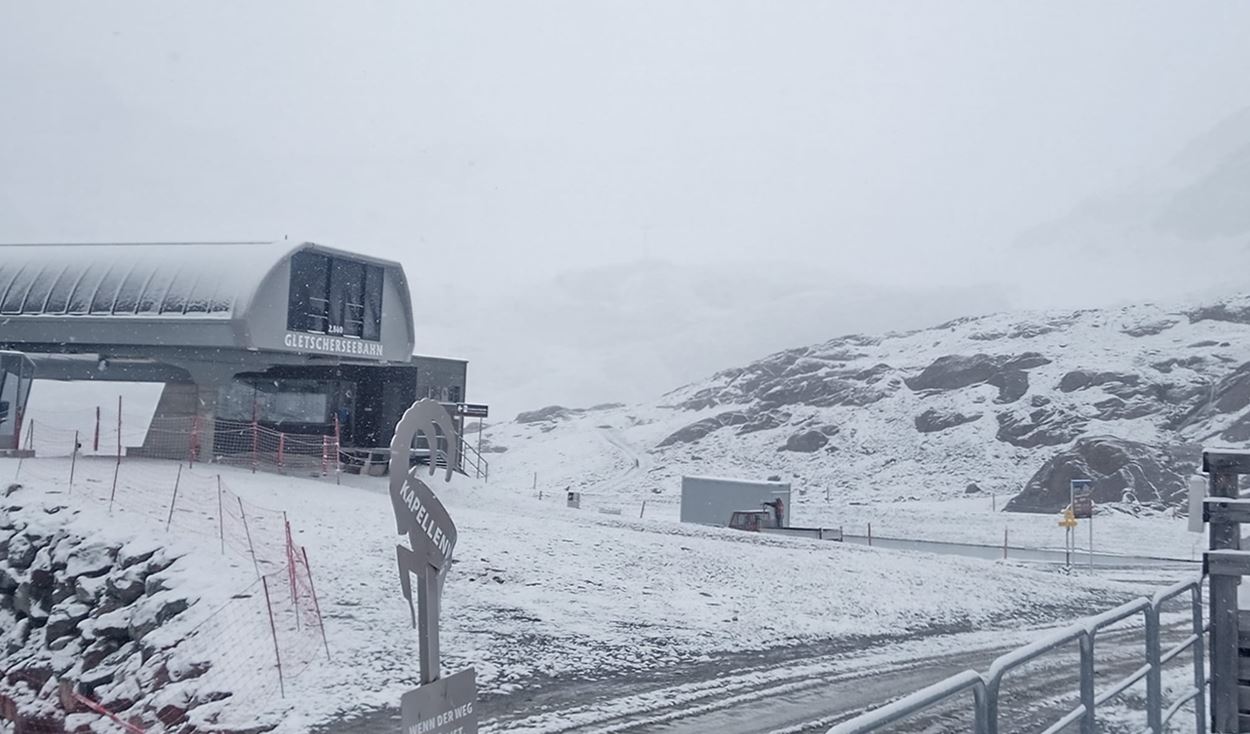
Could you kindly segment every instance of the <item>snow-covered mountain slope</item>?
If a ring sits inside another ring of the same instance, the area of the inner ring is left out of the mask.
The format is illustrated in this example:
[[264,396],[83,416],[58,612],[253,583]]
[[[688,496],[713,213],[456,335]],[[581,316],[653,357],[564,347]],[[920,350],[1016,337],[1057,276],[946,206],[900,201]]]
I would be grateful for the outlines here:
[[1166,307],[1143,305],[1107,310],[996,315],[963,319],[921,331],[880,336],[850,336],[778,353],[674,391],[655,403],[577,411],[555,408],[526,414],[486,431],[496,476],[526,482],[535,472],[543,486],[675,501],[682,474],[724,474],[752,478],[782,475],[807,493],[807,501],[884,501],[901,497],[944,498],[979,492],[1016,495],[1009,509],[1050,511],[1066,503],[1069,478],[1095,479],[1095,500],[1125,507],[1178,505],[1202,445],[1242,445],[1250,439],[1250,296],[1217,303]]

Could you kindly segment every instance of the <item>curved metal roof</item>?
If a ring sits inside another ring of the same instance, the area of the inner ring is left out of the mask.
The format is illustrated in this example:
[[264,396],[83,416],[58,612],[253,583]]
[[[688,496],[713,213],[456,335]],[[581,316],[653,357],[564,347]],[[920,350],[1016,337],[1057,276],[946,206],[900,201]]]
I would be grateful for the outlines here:
[[69,315],[228,318],[242,309],[263,278],[283,257],[304,244],[283,241],[272,243],[161,243],[82,245],[0,245],[0,315]]

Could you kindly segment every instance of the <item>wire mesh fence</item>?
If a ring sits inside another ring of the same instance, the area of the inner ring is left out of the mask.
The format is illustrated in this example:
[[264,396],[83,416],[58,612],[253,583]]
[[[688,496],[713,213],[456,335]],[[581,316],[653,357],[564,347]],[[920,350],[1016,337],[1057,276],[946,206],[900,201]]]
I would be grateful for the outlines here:
[[342,449],[337,426],[328,424],[310,432],[280,430],[255,421],[246,422],[217,419],[209,427],[197,417],[157,417],[147,420],[131,420],[119,409],[110,411],[97,409],[78,411],[41,411],[39,415],[26,418],[20,446],[44,458],[79,456],[112,456],[122,460],[128,457],[160,458],[185,461],[190,467],[205,461],[259,470],[315,477],[338,477],[348,456]]
[[[20,483],[37,483],[66,506],[89,505],[159,527],[174,536],[197,538],[200,544],[237,557],[254,568],[257,580],[216,609],[169,652],[146,664],[136,681],[147,701],[140,710],[112,711],[78,691],[69,696],[48,681],[0,681],[0,733],[7,718],[11,731],[175,732],[239,727],[253,720],[298,675],[330,652],[306,550],[293,544],[291,528],[284,512],[247,501],[206,464],[191,468],[182,462],[83,455],[71,451],[65,456],[20,459],[12,478]],[[19,711],[15,701],[24,700],[25,708]]]

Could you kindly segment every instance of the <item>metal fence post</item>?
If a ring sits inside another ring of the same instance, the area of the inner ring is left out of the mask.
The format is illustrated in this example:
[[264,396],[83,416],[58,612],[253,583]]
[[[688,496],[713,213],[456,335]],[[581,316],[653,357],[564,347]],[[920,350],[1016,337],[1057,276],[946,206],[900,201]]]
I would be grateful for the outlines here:
[[1146,653],[1148,669],[1146,677],[1146,701],[1148,729],[1156,734],[1162,734],[1162,693],[1161,670],[1161,650],[1159,609],[1153,602],[1145,612]]
[[998,697],[1001,681],[1000,677],[992,677],[987,683],[983,707],[984,715],[983,730],[984,734],[998,734]]
[[1078,641],[1080,650],[1080,701],[1084,709],[1080,727],[1081,734],[1095,734],[1096,730],[1095,693],[1094,631],[1088,628],[1080,637]]
[[988,723],[988,703],[989,697],[985,684],[973,687],[974,705],[975,709],[974,714],[974,734],[989,734]]
[[1192,609],[1193,631],[1197,638],[1192,648],[1194,671],[1194,683],[1198,694],[1194,701],[1194,707],[1196,723],[1196,734],[1203,734],[1207,727],[1206,706],[1206,679],[1204,667],[1204,631],[1205,625],[1202,598],[1202,585],[1200,581],[1192,591]]
[[[1211,626],[1210,643],[1212,732],[1239,732],[1238,689],[1238,576],[1214,574],[1209,577]],[[1212,522],[1208,525],[1210,550],[1240,549],[1240,523]],[[1209,497],[1237,498],[1238,492],[1236,473],[1211,468],[1209,475]]]

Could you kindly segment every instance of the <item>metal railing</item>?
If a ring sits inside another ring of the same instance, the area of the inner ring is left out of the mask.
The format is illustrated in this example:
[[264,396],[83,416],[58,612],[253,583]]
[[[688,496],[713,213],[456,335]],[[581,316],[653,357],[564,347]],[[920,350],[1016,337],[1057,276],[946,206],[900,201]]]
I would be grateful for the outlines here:
[[[1035,642],[998,657],[984,674],[968,670],[945,679],[882,707],[865,713],[832,727],[827,734],[863,734],[888,726],[972,692],[975,734],[999,734],[999,701],[1007,675],[1018,668],[1075,642],[1079,645],[1079,704],[1043,731],[1052,734],[1078,722],[1081,734],[1093,734],[1097,729],[1097,707],[1120,696],[1134,685],[1146,679],[1147,732],[1159,734],[1186,702],[1194,701],[1195,733],[1202,734],[1205,729],[1205,695],[1206,683],[1203,658],[1204,623],[1202,597],[1203,577],[1164,588],[1151,598],[1140,598],[1057,631]],[[1117,681],[1101,693],[1095,690],[1095,642],[1098,632],[1139,614],[1143,615],[1145,626],[1144,664],[1128,676]],[[1160,610],[1164,604],[1186,592],[1191,593],[1192,629],[1185,639],[1164,650],[1161,641]],[[1163,667],[1188,649],[1193,649],[1193,684],[1164,710],[1161,674]]]

